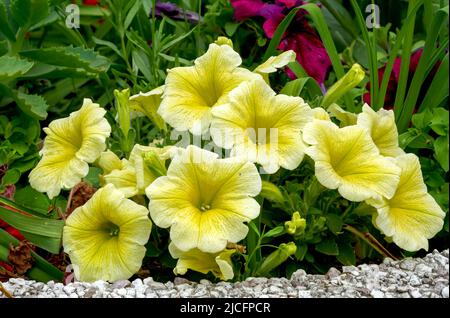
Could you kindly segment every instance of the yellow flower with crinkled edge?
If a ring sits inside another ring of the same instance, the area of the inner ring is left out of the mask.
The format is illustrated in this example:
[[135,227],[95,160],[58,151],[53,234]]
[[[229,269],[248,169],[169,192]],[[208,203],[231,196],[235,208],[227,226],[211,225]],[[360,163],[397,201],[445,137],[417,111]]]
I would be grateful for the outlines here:
[[211,110],[219,105],[226,103],[228,99],[228,93],[242,82],[260,76],[240,67],[242,60],[238,53],[233,50],[229,45],[219,45],[212,43],[209,47],[208,51],[202,56],[196,59],[193,66],[187,67],[178,67],[168,70],[162,101],[158,111],[162,118],[171,126],[180,131],[190,130],[194,134],[199,135],[207,131],[209,127],[211,119]]
[[236,243],[245,238],[248,232],[248,228],[244,223],[256,218],[260,211],[260,206],[254,198],[261,190],[261,179],[256,167],[253,163],[236,158],[219,159],[217,154],[199,148],[195,146],[189,146],[184,150],[180,151],[171,161],[166,176],[159,177],[145,190],[150,201],[149,208],[151,217],[155,224],[162,228],[170,228],[170,238],[179,249],[187,251],[197,248],[203,252],[212,253],[217,253],[224,250],[228,242]]
[[364,103],[362,110],[364,110],[358,116],[357,121],[357,125],[367,128],[370,132],[372,139],[383,156],[392,157],[397,157],[406,153],[399,147],[398,133],[395,121],[394,111],[381,109],[376,113],[371,107]]
[[102,178],[106,184],[112,184],[128,198],[137,195],[141,195],[145,194],[145,188],[153,182],[158,177],[144,159],[144,155],[149,152],[154,152],[161,165],[164,165],[166,160],[173,156],[173,152],[177,148],[172,146],[163,147],[143,146],[136,144],[130,154],[129,160],[123,159],[121,167],[113,170],[106,174]]
[[323,108],[321,107],[317,107],[312,109],[313,113],[314,120],[315,119],[320,120],[330,121],[331,120],[329,115],[327,111]]
[[203,252],[198,249],[195,249],[187,251],[182,251],[171,242],[169,245],[169,252],[173,258],[178,259],[176,266],[173,271],[175,275],[184,275],[189,269],[198,272],[205,274],[212,272],[214,276],[224,281],[232,279],[234,276],[233,268],[231,260],[231,256],[235,253],[235,250],[229,249],[216,253],[207,253]]
[[162,99],[161,97],[164,91],[164,85],[152,90],[146,93],[141,93],[134,95],[129,98],[129,107],[134,111],[142,114],[148,117],[159,129],[163,130],[167,129],[165,122],[157,112],[161,103]]
[[84,99],[82,107],[77,111],[71,113],[69,117],[55,120],[50,123],[48,127],[43,129],[47,135],[44,141],[44,146],[40,153],[42,157],[40,161],[37,165],[31,172],[29,176],[30,185],[39,192],[46,192],[50,199],[59,195],[61,189],[71,189],[78,183],[88,174],[89,168],[88,163],[93,163],[106,148],[105,139],[110,136],[111,128],[108,122],[104,117],[106,111],[97,104],[88,99]]
[[279,69],[284,67],[290,63],[296,61],[296,54],[292,49],[287,51],[283,52],[277,56],[272,56],[267,60],[256,68],[254,72],[262,75],[265,81],[268,82],[269,80],[268,74],[276,72]]
[[377,212],[374,216],[373,221],[376,227],[380,229],[385,235],[392,239],[395,244],[404,249],[411,252],[416,251],[422,248],[428,251],[428,240],[435,236],[443,228],[445,214],[431,195],[427,193],[427,188],[423,181],[419,158],[413,154],[405,154],[396,158],[397,163],[402,169],[399,182],[398,187],[393,197],[389,199],[382,198],[378,198],[367,200],[366,202],[376,208]]
[[212,138],[216,144],[231,151],[231,156],[244,156],[250,161],[261,164],[267,173],[274,173],[281,167],[290,170],[297,168],[303,159],[305,146],[301,137],[301,131],[305,125],[313,119],[313,112],[307,103],[302,98],[289,96],[275,93],[262,79],[245,82],[230,93],[229,103],[215,107],[212,112],[213,118],[210,131]]
[[63,242],[64,250],[69,256],[74,268],[75,277],[79,280],[88,282],[103,280],[112,282],[129,278],[140,269],[146,250],[145,245],[149,238],[152,224],[148,216],[148,209],[124,197],[123,193],[118,190],[112,185],[107,185],[103,188],[99,189],[87,203],[77,209],[67,218],[63,233]]
[[319,182],[324,186],[330,189],[337,189],[342,196],[348,200],[358,202],[381,195],[387,198],[392,198],[399,182],[400,176],[400,169],[392,158],[382,157],[373,142],[367,129],[356,125],[340,128],[330,121],[316,120],[306,126],[303,132],[303,138],[310,146],[305,151],[315,162],[315,174]]

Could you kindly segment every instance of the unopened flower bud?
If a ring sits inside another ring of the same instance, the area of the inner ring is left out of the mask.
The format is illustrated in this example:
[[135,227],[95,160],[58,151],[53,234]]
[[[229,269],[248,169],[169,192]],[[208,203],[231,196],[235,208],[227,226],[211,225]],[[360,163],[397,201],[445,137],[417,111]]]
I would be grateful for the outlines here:
[[120,91],[116,89],[114,93],[116,100],[116,106],[118,118],[119,126],[125,138],[128,138],[128,133],[130,129],[131,122],[130,113],[129,103],[130,91],[131,90],[127,89]]
[[322,107],[326,108],[333,103],[339,100],[342,96],[355,87],[363,80],[365,76],[365,72],[359,64],[355,63],[348,72],[329,89],[326,94],[324,98],[322,103]]
[[146,153],[145,153],[143,158],[146,165],[151,171],[155,176],[164,176],[167,174],[167,170],[163,161],[161,161],[158,155],[155,151],[150,151]]
[[228,45],[233,48],[233,44],[232,40],[228,38],[223,36],[219,36],[215,42],[213,43],[216,43],[218,45]]

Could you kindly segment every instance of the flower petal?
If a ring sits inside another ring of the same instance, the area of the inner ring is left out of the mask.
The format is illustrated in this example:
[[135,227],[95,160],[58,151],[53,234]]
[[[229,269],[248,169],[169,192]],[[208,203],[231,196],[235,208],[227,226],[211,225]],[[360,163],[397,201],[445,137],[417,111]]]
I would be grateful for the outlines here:
[[400,169],[393,161],[380,155],[367,130],[358,126],[351,126],[339,128],[331,122],[319,120],[314,120],[314,122],[307,125],[303,134],[303,139],[312,146],[306,149],[306,153],[315,161],[315,171],[318,181],[327,188],[337,189],[342,196],[348,200],[357,202],[381,195],[388,198],[393,196],[399,181]]
[[374,220],[377,227],[386,235],[392,238],[395,244],[408,251],[416,251],[422,248],[428,251],[428,240],[435,236],[443,227],[445,214],[430,194],[427,193],[427,189],[423,181],[419,159],[413,154],[405,154],[397,158],[397,163],[402,169],[399,184],[394,196],[390,199],[374,199],[366,201],[377,209],[377,214]]
[[389,157],[397,157],[404,154],[404,151],[399,147],[397,126],[396,128],[394,112],[391,110],[380,109],[377,113],[369,106],[366,103],[363,107],[363,112],[358,115],[357,124],[368,129],[370,132],[372,139],[382,155]]

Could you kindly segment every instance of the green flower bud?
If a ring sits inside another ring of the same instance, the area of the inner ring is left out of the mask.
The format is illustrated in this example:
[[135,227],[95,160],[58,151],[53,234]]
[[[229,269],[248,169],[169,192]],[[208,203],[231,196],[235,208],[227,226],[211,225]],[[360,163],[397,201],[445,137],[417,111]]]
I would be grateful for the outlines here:
[[267,181],[262,181],[262,188],[260,194],[260,196],[272,202],[280,203],[280,204],[284,203],[284,199],[283,195],[278,187],[272,183]]
[[215,42],[213,43],[216,43],[218,45],[228,45],[233,48],[233,44],[232,40],[228,38],[223,36],[219,36]]
[[130,129],[131,122],[130,113],[129,103],[130,91],[131,90],[127,89],[120,91],[116,89],[114,93],[116,100],[116,106],[118,117],[119,126],[122,132],[126,139],[128,138],[128,134]]
[[293,241],[288,243],[281,243],[277,250],[273,252],[264,260],[262,264],[256,272],[257,276],[266,276],[274,269],[280,265],[284,262],[291,256],[295,254],[297,247]]
[[335,102],[350,90],[355,87],[363,80],[365,76],[365,72],[359,64],[355,63],[348,72],[329,89],[326,94],[324,98],[322,103],[322,107],[326,108],[330,105]]
[[146,165],[151,171],[153,175],[158,177],[160,176],[164,176],[167,174],[167,170],[163,161],[161,161],[158,155],[155,151],[150,151],[146,153],[145,153],[143,157],[144,161]]
[[285,228],[287,233],[291,235],[299,235],[303,233],[306,227],[306,220],[301,217],[299,212],[294,212],[291,221],[289,221],[285,222]]

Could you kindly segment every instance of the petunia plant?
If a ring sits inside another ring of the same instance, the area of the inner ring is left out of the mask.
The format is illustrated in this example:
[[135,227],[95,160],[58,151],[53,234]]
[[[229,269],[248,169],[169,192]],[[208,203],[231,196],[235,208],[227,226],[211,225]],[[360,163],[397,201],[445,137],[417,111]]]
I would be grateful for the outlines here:
[[[78,184],[97,170],[97,190],[77,207],[63,213],[62,245],[72,264],[75,279],[85,281],[106,280],[112,282],[155,270],[150,264],[157,262],[177,275],[210,275],[219,280],[242,279],[251,275],[264,276],[279,274],[282,269],[288,274],[297,268],[308,268],[318,253],[346,264],[354,263],[361,247],[372,248],[383,256],[400,257],[402,249],[410,252],[428,248],[428,241],[442,229],[445,213],[428,192],[423,181],[419,159],[401,149],[393,110],[375,111],[365,103],[358,114],[346,111],[335,103],[365,77],[359,65],[354,65],[347,75],[335,84],[322,100],[323,107],[313,107],[293,92],[289,82],[281,94],[271,87],[270,74],[282,69],[295,59],[295,53],[290,51],[271,57],[252,71],[241,66],[241,57],[233,48],[231,41],[222,37],[210,45],[206,52],[194,61],[194,65],[169,69],[163,86],[131,96],[129,91],[116,91],[116,115],[106,119],[106,111],[89,99],[68,117],[52,121],[47,128],[40,161],[29,175],[30,186],[52,199],[69,190],[71,199]],[[146,115],[160,131],[159,137],[147,145],[130,144],[131,119]],[[111,127],[121,130],[122,151],[116,154],[110,147]]]

